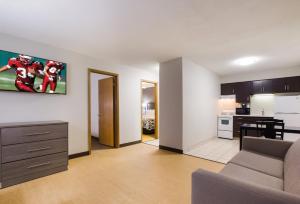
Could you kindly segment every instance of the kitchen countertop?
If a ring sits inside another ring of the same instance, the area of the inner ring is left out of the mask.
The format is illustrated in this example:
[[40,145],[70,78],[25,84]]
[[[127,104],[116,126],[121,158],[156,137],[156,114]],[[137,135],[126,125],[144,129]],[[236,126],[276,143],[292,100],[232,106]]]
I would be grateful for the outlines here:
[[265,116],[259,115],[235,115],[237,114],[231,115],[224,115],[226,114],[222,115],[221,114],[217,116],[220,117],[235,117],[233,116],[240,117],[275,117],[272,115],[263,115]]
[[232,115],[234,116],[247,117],[275,117],[272,115],[263,115],[265,116],[259,115]]

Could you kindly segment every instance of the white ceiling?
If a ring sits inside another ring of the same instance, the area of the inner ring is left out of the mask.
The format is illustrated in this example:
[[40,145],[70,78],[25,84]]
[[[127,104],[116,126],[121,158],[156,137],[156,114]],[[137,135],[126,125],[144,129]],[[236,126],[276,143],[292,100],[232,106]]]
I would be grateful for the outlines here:
[[[197,63],[222,75],[251,70],[292,67],[300,64],[300,0],[80,0],[62,0],[58,1],[48,0],[0,0],[0,32],[60,47],[101,59],[110,60],[118,63],[145,68],[151,67],[159,62],[182,56],[190,58]],[[238,67],[231,64],[232,60],[249,55],[260,56],[264,59],[256,65],[245,67]]]

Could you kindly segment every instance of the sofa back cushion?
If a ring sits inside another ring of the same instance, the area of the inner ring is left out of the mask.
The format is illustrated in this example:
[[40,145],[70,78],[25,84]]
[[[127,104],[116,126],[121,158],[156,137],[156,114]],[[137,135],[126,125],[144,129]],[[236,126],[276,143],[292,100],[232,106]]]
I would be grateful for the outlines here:
[[284,191],[295,194],[300,195],[300,139],[298,139],[289,149],[285,157],[284,164]]

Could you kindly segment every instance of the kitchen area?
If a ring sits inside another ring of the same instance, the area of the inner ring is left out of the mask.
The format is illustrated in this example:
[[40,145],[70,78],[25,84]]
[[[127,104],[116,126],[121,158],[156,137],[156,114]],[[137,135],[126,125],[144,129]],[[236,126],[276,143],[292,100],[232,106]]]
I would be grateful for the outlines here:
[[[239,152],[240,147],[241,125],[246,124],[252,124],[252,129],[247,130],[247,135],[257,137],[262,136],[256,127],[260,121],[280,121],[283,127],[300,130],[300,76],[290,77],[269,79],[237,82],[233,83],[224,83],[220,84],[221,93],[218,102],[219,113],[217,119],[217,136],[207,141],[202,142],[198,147],[189,152],[189,154],[195,156],[214,161],[226,163],[235,155]],[[282,139],[288,141],[296,141],[300,136],[300,134],[291,133],[282,131],[282,136],[275,139]]]

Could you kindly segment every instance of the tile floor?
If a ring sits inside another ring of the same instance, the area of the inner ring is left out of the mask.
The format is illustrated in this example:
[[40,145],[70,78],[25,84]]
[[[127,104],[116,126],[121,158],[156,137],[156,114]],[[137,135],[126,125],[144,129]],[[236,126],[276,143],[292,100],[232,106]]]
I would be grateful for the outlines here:
[[219,138],[214,138],[210,140],[208,140],[200,144],[196,147],[190,151],[186,152],[185,153],[185,154],[210,160],[226,164],[227,163],[239,152],[239,140],[237,139],[232,140]]
[[158,147],[159,147],[159,139],[157,139],[153,140],[144,142],[145,144],[152,145]]

